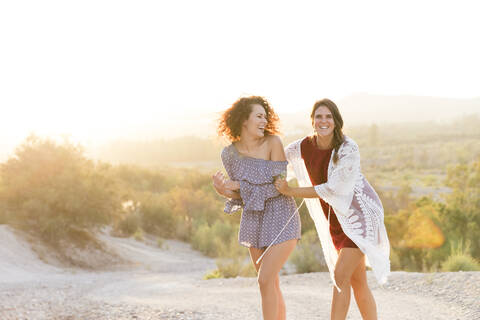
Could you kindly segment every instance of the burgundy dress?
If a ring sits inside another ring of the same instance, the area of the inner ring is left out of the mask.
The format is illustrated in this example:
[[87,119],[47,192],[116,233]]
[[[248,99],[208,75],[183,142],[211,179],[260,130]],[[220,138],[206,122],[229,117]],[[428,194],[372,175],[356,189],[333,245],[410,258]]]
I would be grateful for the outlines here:
[[[313,185],[318,185],[327,182],[328,176],[328,167],[333,149],[328,149],[322,150],[317,147],[315,139],[311,137],[306,137],[301,143],[301,155],[304,160],[308,174]],[[333,209],[334,208],[330,208],[330,232],[335,248],[339,250],[346,247],[349,248],[358,248],[356,244],[349,238],[344,233]],[[328,220],[329,205],[322,199],[319,199],[324,213]]]

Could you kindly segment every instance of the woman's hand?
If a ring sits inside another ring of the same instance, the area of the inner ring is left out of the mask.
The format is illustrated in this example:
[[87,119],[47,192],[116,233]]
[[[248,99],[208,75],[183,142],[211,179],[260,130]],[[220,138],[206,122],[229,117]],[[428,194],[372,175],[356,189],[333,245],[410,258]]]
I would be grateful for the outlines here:
[[240,182],[231,180],[230,179],[226,179],[224,183],[225,188],[232,191],[235,191],[240,189]]
[[226,178],[222,172],[218,171],[212,176],[213,184],[213,185],[217,193],[223,196],[230,198],[238,198],[236,193],[235,191],[240,189],[240,184],[238,181],[234,181]]
[[290,194],[291,189],[288,185],[287,181],[283,178],[277,178],[274,183],[275,186],[278,191],[284,195],[285,195],[289,196]]
[[223,195],[221,196],[226,196],[225,193],[226,190],[225,185],[225,176],[219,171],[217,171],[212,177],[213,182],[213,186],[218,194]]

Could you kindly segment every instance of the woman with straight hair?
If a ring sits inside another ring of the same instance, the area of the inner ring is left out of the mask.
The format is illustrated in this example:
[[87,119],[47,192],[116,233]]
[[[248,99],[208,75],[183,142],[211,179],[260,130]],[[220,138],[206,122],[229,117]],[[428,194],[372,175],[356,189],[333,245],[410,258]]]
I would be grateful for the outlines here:
[[370,265],[379,284],[385,283],[390,271],[389,253],[390,249],[384,221],[383,207],[377,194],[362,174],[360,166],[360,155],[358,145],[350,138],[342,134],[343,120],[335,103],[327,98],[314,103],[310,118],[316,134],[298,140],[290,144],[285,150],[287,159],[293,168],[299,187],[289,187],[284,178],[276,179],[275,185],[278,191],[287,196],[306,198],[307,207],[316,227],[320,239],[326,262],[334,284],[331,311],[331,319],[346,319],[350,302],[350,288],[353,288],[354,296],[363,319],[377,319],[376,303],[368,286],[366,274],[366,265]]
[[278,118],[265,98],[257,96],[252,96],[239,99],[222,114],[218,129],[219,135],[226,137],[232,143],[223,149],[221,156],[224,167],[230,179],[226,178],[220,171],[212,177],[214,187],[219,194],[227,198],[224,211],[229,214],[243,208],[239,232],[239,243],[248,248],[251,258],[257,273],[262,302],[262,311],[264,320],[275,320],[286,319],[286,308],[279,284],[279,272],[296,245],[301,233],[300,219],[293,197],[283,195],[277,191],[273,183],[276,177],[286,174],[287,163],[282,143],[279,137],[275,135],[278,131],[277,126]]

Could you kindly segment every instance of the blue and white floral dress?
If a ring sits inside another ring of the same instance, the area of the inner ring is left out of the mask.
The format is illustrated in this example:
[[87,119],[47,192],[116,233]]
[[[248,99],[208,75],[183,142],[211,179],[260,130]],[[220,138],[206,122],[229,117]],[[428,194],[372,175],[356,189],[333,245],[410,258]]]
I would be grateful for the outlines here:
[[[273,244],[277,244],[292,239],[301,239],[301,224],[299,215],[296,211],[296,204],[293,197],[284,196],[277,191],[273,183],[276,176],[286,174],[288,162],[267,160],[249,157],[240,154],[232,143],[223,149],[221,157],[224,167],[231,180],[240,181],[240,193],[241,199],[227,199],[224,211],[229,214],[243,208],[239,233],[239,243],[247,247],[264,248],[268,246],[278,237]],[[288,225],[282,230],[288,221]],[[289,222],[293,214],[294,216]]]

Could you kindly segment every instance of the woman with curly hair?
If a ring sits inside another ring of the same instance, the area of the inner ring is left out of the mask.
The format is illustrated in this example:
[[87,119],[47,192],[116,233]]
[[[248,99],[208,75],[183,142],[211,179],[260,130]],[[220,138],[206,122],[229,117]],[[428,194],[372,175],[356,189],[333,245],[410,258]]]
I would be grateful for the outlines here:
[[307,198],[306,202],[310,215],[314,221],[334,286],[331,310],[331,319],[346,319],[350,301],[350,288],[353,288],[355,298],[363,319],[377,319],[376,304],[367,283],[366,272],[366,265],[370,265],[379,284],[386,282],[390,269],[389,255],[390,247],[384,223],[384,214],[381,202],[375,191],[361,173],[359,148],[356,143],[342,133],[343,121],[336,104],[327,98],[314,103],[311,115],[311,119],[315,134],[293,142],[285,150],[287,159],[292,166],[300,188],[290,188],[284,179],[277,179],[275,185],[279,192],[288,196]]
[[[219,135],[226,137],[232,143],[223,149],[221,157],[226,171],[230,179],[226,179],[219,171],[213,177],[214,187],[219,194],[227,198],[224,211],[231,214],[243,207],[238,238],[240,244],[248,248],[253,263],[257,272],[262,301],[263,318],[267,320],[286,319],[285,303],[279,285],[279,272],[296,245],[301,233],[300,218],[296,209],[296,203],[292,197],[283,195],[277,191],[273,183],[276,177],[285,175],[287,164],[282,143],[277,134],[278,118],[265,98],[257,96],[251,96],[239,99],[222,114],[218,129]],[[255,263],[263,257],[260,263]]]

